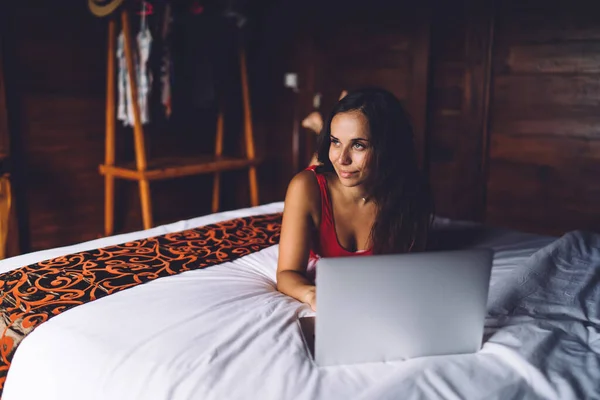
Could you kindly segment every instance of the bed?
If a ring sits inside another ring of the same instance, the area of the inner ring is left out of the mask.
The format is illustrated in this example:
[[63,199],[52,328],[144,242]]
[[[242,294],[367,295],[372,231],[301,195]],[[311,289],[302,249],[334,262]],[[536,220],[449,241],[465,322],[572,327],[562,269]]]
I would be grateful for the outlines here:
[[[160,238],[147,248],[150,263],[164,256],[166,247],[160,240],[178,241],[177,251],[169,249],[169,255],[182,269],[161,277],[159,273],[136,272],[137,264],[146,262],[141,254],[130,267],[127,285],[96,300],[58,309],[53,316],[27,333],[13,350],[2,391],[2,400],[51,399],[388,399],[600,399],[600,236],[580,230],[555,238],[437,218],[434,225],[448,247],[492,247],[495,251],[483,347],[479,353],[336,367],[318,368],[312,362],[301,335],[298,318],[315,314],[308,307],[276,291],[277,227],[283,202],[256,207],[218,213],[145,230],[14,257],[0,262],[0,279],[5,323],[11,319],[6,313],[8,278],[22,267],[32,265],[61,265],[87,253],[85,264],[114,269],[103,248],[126,250],[131,243],[141,243],[147,238]],[[237,242],[203,254],[201,245],[208,240],[223,241],[223,225],[235,233]],[[194,239],[197,246],[193,263],[184,254]],[[3,357],[7,357],[6,337],[7,329],[3,334]],[[254,217],[262,226],[253,229]],[[208,257],[203,268],[197,267]]]

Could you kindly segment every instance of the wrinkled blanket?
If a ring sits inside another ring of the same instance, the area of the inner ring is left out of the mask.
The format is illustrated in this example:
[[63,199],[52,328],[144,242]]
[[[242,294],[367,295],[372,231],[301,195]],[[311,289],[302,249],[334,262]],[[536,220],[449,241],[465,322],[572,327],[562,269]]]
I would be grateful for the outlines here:
[[553,393],[559,398],[572,398],[581,399],[600,398],[600,235],[582,231],[575,231],[569,233],[532,255],[524,266],[496,285],[490,293],[487,326],[496,332],[488,339],[490,344],[501,342],[511,347],[533,366],[550,382],[548,394]]
[[362,399],[376,398],[381,399],[562,399],[600,399],[600,235],[574,230],[539,250],[518,267],[493,284],[490,288],[483,349],[477,354],[415,360],[409,361],[410,367],[400,369],[378,385],[363,393]]

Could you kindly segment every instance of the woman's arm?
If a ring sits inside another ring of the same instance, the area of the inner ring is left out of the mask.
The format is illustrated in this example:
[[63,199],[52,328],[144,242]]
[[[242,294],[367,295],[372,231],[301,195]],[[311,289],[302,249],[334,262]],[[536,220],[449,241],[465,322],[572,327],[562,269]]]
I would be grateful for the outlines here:
[[290,183],[286,194],[280,239],[277,275],[277,289],[281,292],[309,305],[316,310],[315,285],[306,277],[306,273],[311,243],[311,234],[314,230],[315,224],[314,214],[320,209],[320,198],[318,185],[313,173],[309,171],[303,171],[295,176]]

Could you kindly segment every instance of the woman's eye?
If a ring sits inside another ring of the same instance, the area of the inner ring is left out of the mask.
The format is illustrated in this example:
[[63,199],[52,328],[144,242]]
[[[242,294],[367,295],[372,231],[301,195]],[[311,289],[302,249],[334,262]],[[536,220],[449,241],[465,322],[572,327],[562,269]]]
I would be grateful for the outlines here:
[[354,143],[354,148],[358,150],[361,150],[367,148],[364,145],[358,142]]
[[339,141],[336,139],[331,138],[330,141],[332,144],[337,145],[339,144]]

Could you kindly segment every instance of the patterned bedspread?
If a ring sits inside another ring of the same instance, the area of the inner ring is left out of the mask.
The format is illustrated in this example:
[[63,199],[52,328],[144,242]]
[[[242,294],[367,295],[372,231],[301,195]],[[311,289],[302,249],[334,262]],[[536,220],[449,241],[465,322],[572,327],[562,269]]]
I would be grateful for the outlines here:
[[278,243],[282,214],[274,213],[230,220],[202,227],[59,257],[20,268],[0,275],[0,396],[13,357],[20,342],[38,326],[52,317],[77,306],[158,278],[234,260]]

